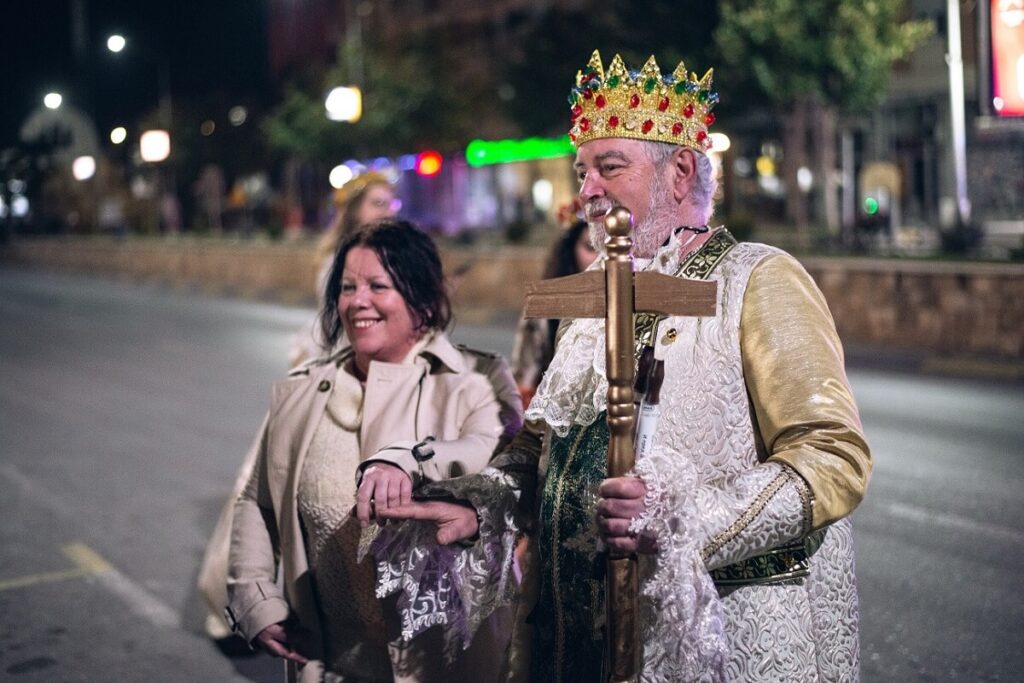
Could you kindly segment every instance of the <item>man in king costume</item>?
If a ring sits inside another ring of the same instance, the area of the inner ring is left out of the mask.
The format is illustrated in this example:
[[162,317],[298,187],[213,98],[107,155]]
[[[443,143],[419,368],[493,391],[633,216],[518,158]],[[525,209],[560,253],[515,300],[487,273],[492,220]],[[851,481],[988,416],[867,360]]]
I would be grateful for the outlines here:
[[[555,356],[526,414],[527,425],[484,474],[448,481],[443,489],[422,489],[418,498],[447,497],[446,501],[419,502],[389,515],[430,521],[415,534],[390,524],[390,545],[377,538],[379,584],[395,591],[404,577],[409,616],[435,612],[421,624],[479,623],[471,599],[489,608],[501,601],[480,588],[489,575],[495,591],[507,593],[513,536],[529,530],[538,554],[539,591],[526,622],[533,628],[530,681],[603,681],[604,637],[604,552],[640,554],[641,681],[855,681],[859,671],[858,610],[850,514],[864,496],[872,461],[845,372],[843,351],[825,300],[807,273],[791,255],[764,244],[738,243],[724,227],[709,227],[717,181],[707,152],[715,102],[710,69],[701,79],[681,65],[663,75],[652,56],[640,71],[629,71],[617,54],[606,69],[596,51],[570,94],[576,172],[595,247],[604,247],[604,216],[617,205],[633,213],[634,269],[717,282],[716,315],[707,317],[635,316],[637,353],[646,344],[665,365],[653,451],[637,461],[633,477],[606,479],[608,443],[604,319],[578,319],[562,326]],[[458,570],[434,585],[423,571],[422,552],[413,562],[394,550],[403,543],[431,544],[424,527],[442,544],[474,540]],[[459,593],[454,584],[476,587],[446,616],[434,597]]]

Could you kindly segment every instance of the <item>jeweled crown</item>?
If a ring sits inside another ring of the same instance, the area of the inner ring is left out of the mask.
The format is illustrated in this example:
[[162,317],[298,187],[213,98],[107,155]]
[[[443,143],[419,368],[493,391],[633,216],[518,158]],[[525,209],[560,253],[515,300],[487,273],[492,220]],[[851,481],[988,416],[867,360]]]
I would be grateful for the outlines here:
[[661,73],[654,56],[650,56],[640,72],[628,70],[617,53],[605,71],[599,51],[595,50],[587,66],[577,73],[575,86],[569,96],[572,126],[569,136],[577,148],[588,141],[603,138],[626,138],[663,142],[685,146],[703,152],[711,147],[707,128],[716,120],[711,110],[719,99],[719,95],[711,90],[713,70],[709,69],[699,80],[695,72],[688,75],[682,61],[670,75]]

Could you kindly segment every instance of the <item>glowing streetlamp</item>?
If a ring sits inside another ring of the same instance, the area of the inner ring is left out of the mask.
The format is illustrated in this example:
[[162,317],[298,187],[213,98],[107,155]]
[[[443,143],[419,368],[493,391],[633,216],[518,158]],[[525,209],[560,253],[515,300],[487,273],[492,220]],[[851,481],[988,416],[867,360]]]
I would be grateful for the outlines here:
[[122,144],[127,139],[127,132],[126,128],[122,126],[118,126],[111,130],[109,137],[112,143],[116,145]]
[[361,118],[362,110],[361,90],[356,86],[351,87],[335,87],[328,94],[325,100],[325,104],[327,119],[355,123]]
[[163,161],[168,158],[170,151],[170,137],[168,131],[157,129],[145,131],[140,138],[140,155],[143,161],[147,162],[156,163]]
[[336,189],[339,189],[352,179],[354,175],[353,171],[347,166],[342,164],[333,168],[329,175],[329,181],[332,187]]
[[56,110],[61,106],[63,99],[61,94],[56,92],[50,92],[45,95],[43,99],[44,106],[52,110]]
[[123,35],[115,34],[109,36],[106,43],[108,50],[114,53],[119,53],[126,47],[126,40]]
[[96,161],[94,157],[87,155],[74,158],[71,168],[73,177],[79,181],[86,181],[94,176],[96,169]]

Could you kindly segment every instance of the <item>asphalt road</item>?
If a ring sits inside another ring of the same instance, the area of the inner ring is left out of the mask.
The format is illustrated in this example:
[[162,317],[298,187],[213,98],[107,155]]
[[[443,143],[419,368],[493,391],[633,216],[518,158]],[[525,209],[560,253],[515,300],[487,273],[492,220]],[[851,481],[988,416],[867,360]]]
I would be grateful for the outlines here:
[[[0,269],[0,615],[0,680],[29,683],[59,681],[277,681],[281,668],[266,656],[226,655],[202,634],[203,611],[193,585],[201,552],[241,459],[264,412],[271,383],[283,374],[290,335],[310,318],[308,310],[212,298],[156,287]],[[1022,681],[1024,616],[1019,577],[1024,555],[1024,394],[1020,384],[944,379],[885,369],[877,360],[869,368],[851,368],[850,375],[877,463],[867,500],[855,513],[862,624],[862,681]],[[507,326],[460,326],[453,333],[458,341],[509,352],[513,334]]]

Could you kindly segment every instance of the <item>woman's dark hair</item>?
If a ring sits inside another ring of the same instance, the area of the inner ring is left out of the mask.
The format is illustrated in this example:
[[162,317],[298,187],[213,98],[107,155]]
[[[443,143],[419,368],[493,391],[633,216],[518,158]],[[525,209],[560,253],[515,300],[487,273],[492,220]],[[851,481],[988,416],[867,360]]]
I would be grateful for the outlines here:
[[411,312],[419,330],[446,329],[451,319],[451,304],[446,290],[440,256],[432,239],[409,222],[398,220],[383,220],[359,229],[343,240],[334,256],[329,276],[326,283],[320,319],[323,331],[325,348],[333,347],[342,334],[342,324],[338,310],[338,302],[341,291],[341,281],[347,255],[353,248],[360,247],[371,249],[375,253]]
[[575,252],[575,247],[581,234],[588,229],[587,223],[581,220],[576,222],[569,227],[554,246],[547,260],[544,271],[544,278],[554,278],[576,274],[579,270]]

